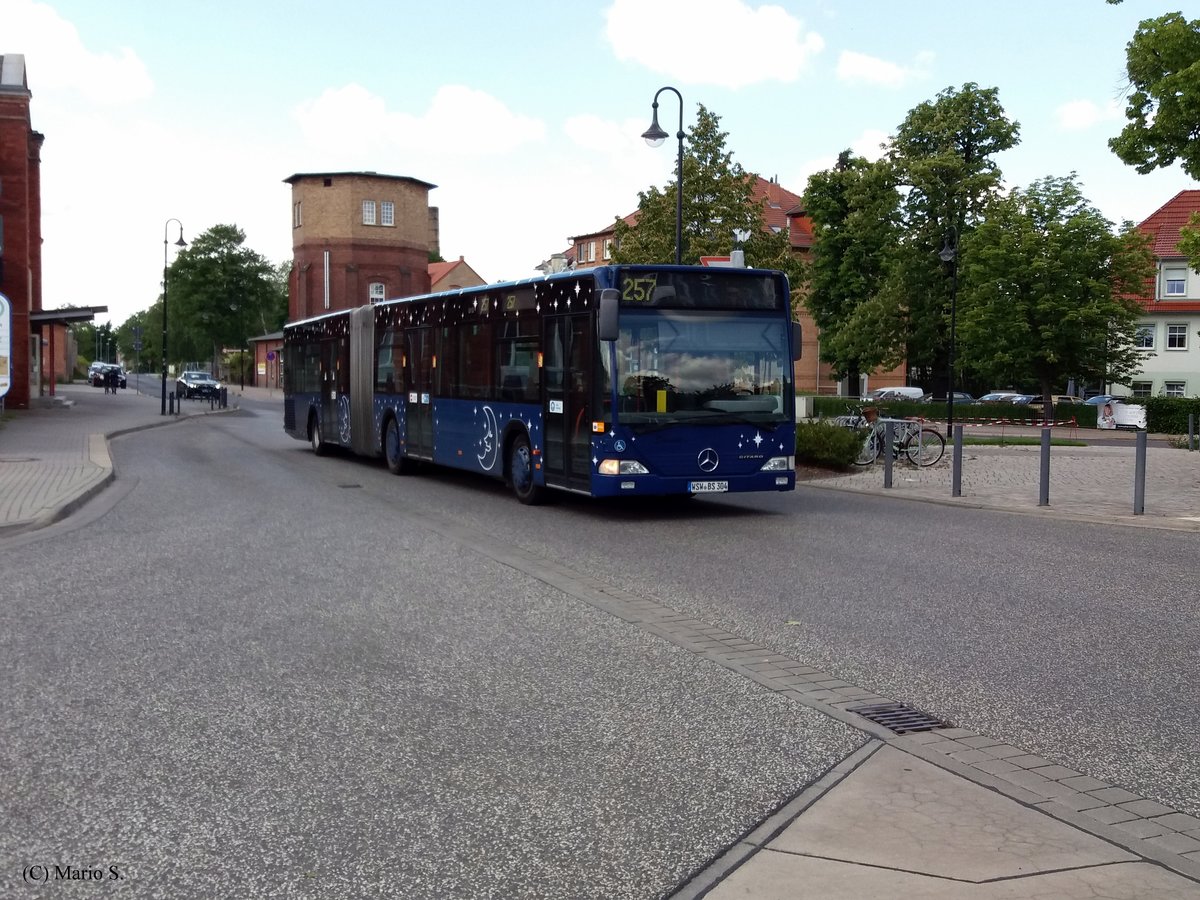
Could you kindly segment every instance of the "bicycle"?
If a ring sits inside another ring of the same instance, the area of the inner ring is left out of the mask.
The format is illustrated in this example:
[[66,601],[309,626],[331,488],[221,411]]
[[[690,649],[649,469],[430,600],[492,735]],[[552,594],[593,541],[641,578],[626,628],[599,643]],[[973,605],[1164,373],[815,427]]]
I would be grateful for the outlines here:
[[945,439],[939,432],[916,421],[911,420],[882,420],[874,408],[849,407],[850,415],[842,419],[846,425],[857,430],[865,426],[868,430],[854,464],[860,466],[872,465],[883,454],[885,440],[885,427],[888,421],[895,425],[891,451],[894,458],[907,457],[912,464],[923,468],[936,464],[944,456]]

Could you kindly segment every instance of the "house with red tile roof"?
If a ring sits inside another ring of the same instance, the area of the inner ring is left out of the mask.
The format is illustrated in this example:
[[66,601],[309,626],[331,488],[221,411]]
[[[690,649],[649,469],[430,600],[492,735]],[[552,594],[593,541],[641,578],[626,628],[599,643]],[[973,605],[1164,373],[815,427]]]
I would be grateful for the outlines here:
[[488,283],[466,262],[461,254],[457,261],[428,263],[428,271],[431,285],[430,292],[438,292],[482,285]]
[[[804,213],[802,197],[782,187],[774,178],[767,180],[755,174],[751,197],[762,204],[764,228],[775,232],[786,231],[794,256],[803,259],[810,255],[813,243],[812,220]],[[832,377],[830,366],[819,359],[819,330],[806,309],[798,313],[803,335],[802,357],[795,365],[796,391],[800,394],[831,394],[848,393],[856,397],[867,385],[845,386]],[[568,268],[604,265],[611,261],[615,227],[610,225],[603,229],[573,236],[567,250],[555,255],[537,268],[549,272]],[[874,373],[870,379],[870,387],[892,387],[905,385],[905,365],[888,372]],[[622,219],[630,226],[636,225],[639,212],[635,211]]]
[[1138,325],[1138,345],[1144,352],[1144,363],[1141,373],[1132,379],[1127,387],[1130,394],[1137,396],[1200,396],[1200,273],[1190,269],[1178,246],[1181,228],[1186,225],[1193,214],[1200,212],[1200,190],[1183,190],[1137,226],[1151,237],[1156,264],[1155,277],[1139,300],[1145,312]]

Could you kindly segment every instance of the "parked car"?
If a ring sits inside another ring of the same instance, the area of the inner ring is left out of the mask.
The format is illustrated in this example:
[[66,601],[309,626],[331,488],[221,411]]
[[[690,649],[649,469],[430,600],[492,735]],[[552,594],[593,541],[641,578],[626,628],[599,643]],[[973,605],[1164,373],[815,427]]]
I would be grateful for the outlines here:
[[[955,405],[966,405],[973,404],[977,402],[970,393],[957,391],[953,393],[953,401]],[[936,397],[926,398],[928,403],[935,404],[947,404],[948,397]]]
[[[1079,398],[1069,395],[1052,395],[1051,399],[1055,406],[1075,404],[1081,404],[1082,402]],[[1033,396],[1031,400],[1027,401],[1030,405],[1041,407],[1044,403],[1044,396],[1039,394]]]
[[1008,402],[1015,405],[1030,405],[1034,399],[1034,395],[1026,394],[1016,394],[1007,398],[1005,402]]
[[176,380],[176,394],[180,399],[203,398],[209,398],[218,396],[221,386],[220,382],[204,371],[184,371]]
[[987,403],[1010,402],[1013,397],[1020,396],[1015,392],[991,392],[979,398],[978,403]]
[[884,402],[890,400],[899,400],[919,402],[926,398],[925,390],[917,387],[898,386],[900,387],[881,388],[873,390],[862,398],[862,402],[871,403]]
[[1086,404],[1100,406],[1114,400],[1119,400],[1124,399],[1116,395],[1100,394],[1089,398],[1084,401]]
[[88,379],[91,386],[98,387],[103,387],[105,384],[105,376],[110,370],[115,370],[117,374],[117,380],[119,388],[126,388],[127,384],[127,377],[122,367],[116,364],[94,362],[89,367]]

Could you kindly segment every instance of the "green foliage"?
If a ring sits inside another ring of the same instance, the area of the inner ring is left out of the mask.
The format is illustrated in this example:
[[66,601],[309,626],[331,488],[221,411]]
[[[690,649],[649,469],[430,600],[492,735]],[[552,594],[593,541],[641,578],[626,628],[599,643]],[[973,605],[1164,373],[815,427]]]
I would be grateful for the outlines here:
[[[162,307],[160,301],[149,310],[140,311],[129,318],[117,329],[117,336],[123,357],[128,361],[130,370],[136,365],[140,371],[154,372],[159,370],[161,365],[161,319]],[[139,339],[141,343],[141,351],[136,351],[133,345]],[[138,328],[142,329],[140,340],[134,330]]]
[[858,384],[858,373],[878,363],[873,335],[878,333],[873,323],[868,322],[870,310],[863,301],[878,292],[887,266],[888,251],[898,243],[900,198],[892,177],[892,167],[887,164],[873,164],[844,150],[834,169],[812,175],[804,195],[805,209],[812,221],[815,243],[804,302],[821,332],[821,359],[833,366],[836,378],[849,377],[850,384]]
[[993,157],[1018,143],[1019,125],[1006,117],[995,90],[968,83],[959,90],[949,88],[912,110],[900,126],[886,159],[872,165],[842,156],[836,169],[813,177],[804,198],[816,221],[812,271],[814,294],[809,303],[815,317],[828,323],[833,335],[822,334],[822,357],[839,369],[889,367],[905,360],[919,383],[930,384],[948,369],[951,278],[937,256],[949,232],[968,233],[1001,187],[1001,175]]
[[1067,410],[1056,412],[1056,415],[1060,415],[1066,417],[1074,417],[1079,427],[1095,428],[1097,423],[1099,411],[1099,407],[1093,404],[1077,404]]
[[1196,397],[1186,398],[1156,396],[1143,398],[1131,398],[1132,402],[1145,405],[1147,413],[1147,430],[1156,433],[1177,435],[1181,434],[1186,435],[1188,431],[1188,414],[1194,415],[1195,429],[1200,429],[1200,398]]
[[168,271],[168,354],[172,360],[213,358],[222,347],[244,347],[247,338],[279,329],[287,316],[286,267],[273,265],[258,253],[243,246],[246,235],[235,225],[217,225],[198,236],[190,246],[182,250]]
[[991,203],[984,219],[961,245],[958,342],[962,365],[985,381],[1010,384],[1034,379],[1044,395],[1072,377],[1087,381],[1125,381],[1141,369],[1142,360],[1133,343],[1141,307],[1130,295],[1140,292],[1155,266],[1145,237],[1130,227],[1123,236],[1113,236],[1110,223],[1086,201],[1073,178],[1044,178]]
[[[750,237],[743,247],[748,266],[785,270],[793,284],[799,284],[803,271],[793,257],[786,232],[774,233],[764,228],[762,208],[752,197],[753,175],[746,172],[724,145],[728,133],[719,130],[720,118],[700,104],[695,125],[689,130],[684,145],[683,175],[682,246],[681,260],[685,264],[699,264],[701,256],[728,255],[735,247],[734,230],[749,231]],[[639,193],[637,225],[632,227],[619,218],[615,224],[613,263],[670,263],[674,262],[676,213],[676,182],[672,181],[662,190],[653,186]]]
[[79,359],[84,361],[83,366],[85,372],[90,361],[101,361],[112,362],[116,360],[119,347],[117,334],[110,323],[83,322],[73,327]]
[[815,465],[842,468],[851,466],[863,444],[864,438],[863,432],[821,421],[805,421],[797,424],[796,443],[796,460]]
[[1110,139],[1109,146],[1122,161],[1144,174],[1180,161],[1184,172],[1193,178],[1200,179],[1200,81],[1200,19],[1188,21],[1178,11],[1158,17],[1141,21],[1126,49],[1126,66],[1130,87],[1125,116],[1128,122],[1117,137]]

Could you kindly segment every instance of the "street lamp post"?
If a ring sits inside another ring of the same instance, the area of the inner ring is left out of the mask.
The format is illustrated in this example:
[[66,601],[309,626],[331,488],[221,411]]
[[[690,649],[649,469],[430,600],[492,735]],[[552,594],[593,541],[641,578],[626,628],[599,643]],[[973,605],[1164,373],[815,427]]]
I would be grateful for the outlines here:
[[163,278],[162,319],[161,352],[162,356],[161,367],[161,408],[160,415],[166,415],[167,411],[167,301],[168,279],[168,230],[170,222],[175,222],[179,227],[179,237],[175,244],[181,248],[186,246],[186,242],[182,237],[182,223],[177,218],[170,218],[164,224],[164,255]]
[[946,234],[943,248],[939,252],[939,259],[950,266],[951,290],[951,315],[947,378],[948,376],[947,395],[947,438],[951,438],[953,431],[954,386],[956,342],[956,315],[958,260],[958,231],[953,225]]
[[676,215],[675,246],[675,264],[681,264],[682,242],[683,152],[684,133],[683,128],[683,102],[680,92],[673,87],[665,86],[656,91],[652,105],[653,116],[651,126],[642,136],[651,147],[659,147],[669,135],[658,124],[658,98],[663,91],[672,91],[679,101],[679,127],[676,135],[678,143],[677,166]]

